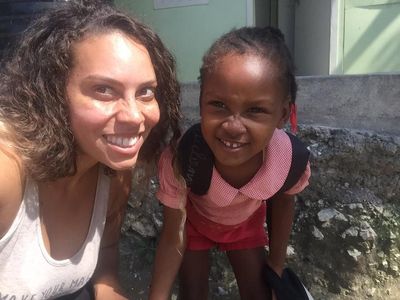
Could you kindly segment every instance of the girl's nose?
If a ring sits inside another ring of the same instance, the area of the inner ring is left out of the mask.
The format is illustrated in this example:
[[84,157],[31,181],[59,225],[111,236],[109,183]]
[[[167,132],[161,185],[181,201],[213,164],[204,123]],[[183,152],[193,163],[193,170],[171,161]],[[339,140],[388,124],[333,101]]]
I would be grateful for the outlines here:
[[225,131],[230,135],[233,137],[235,137],[242,134],[246,132],[246,128],[243,123],[243,121],[240,116],[241,115],[231,115],[223,122],[222,126]]

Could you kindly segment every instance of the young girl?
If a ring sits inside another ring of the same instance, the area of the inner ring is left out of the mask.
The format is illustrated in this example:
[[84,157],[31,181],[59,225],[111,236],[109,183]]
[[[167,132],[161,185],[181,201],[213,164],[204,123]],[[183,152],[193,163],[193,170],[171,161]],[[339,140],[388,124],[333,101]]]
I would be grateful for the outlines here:
[[118,282],[118,241],[131,181],[131,172],[137,161],[153,161],[170,136],[169,129],[179,136],[179,87],[175,77],[173,58],[150,28],[99,0],[76,0],[67,2],[39,18],[26,32],[3,70],[0,81],[0,299],[52,299],[63,296],[67,299],[126,299]]
[[[294,103],[297,90],[291,58],[280,30],[268,28],[241,28],[224,35],[216,41],[205,55],[200,73],[201,91],[200,95],[201,133],[211,154],[207,157],[207,151],[197,149],[201,143],[195,140],[194,145],[187,155],[184,150],[178,156],[170,149],[164,152],[159,163],[159,173],[160,187],[157,196],[164,205],[164,225],[157,250],[150,294],[151,299],[168,299],[175,277],[180,268],[180,296],[184,299],[207,299],[210,263],[209,250],[215,246],[226,253],[235,273],[241,299],[269,299],[270,291],[262,279],[262,270],[267,263],[278,275],[282,274],[294,213],[294,197],[308,185],[310,170],[307,157],[296,181],[288,187],[283,188],[293,168],[297,151],[292,145],[292,138],[281,129],[290,116],[290,109],[294,113]],[[210,178],[204,177],[199,179],[206,182],[206,189],[199,192],[195,169],[206,169],[211,160]],[[265,247],[268,240],[264,228],[267,205],[269,209],[269,252],[266,256]],[[182,219],[185,215],[183,242],[178,233],[182,230]],[[186,181],[185,186],[176,174],[177,168]],[[192,164],[189,168],[181,165],[188,160]],[[188,131],[196,132],[196,126]],[[186,197],[186,185],[190,186]]]

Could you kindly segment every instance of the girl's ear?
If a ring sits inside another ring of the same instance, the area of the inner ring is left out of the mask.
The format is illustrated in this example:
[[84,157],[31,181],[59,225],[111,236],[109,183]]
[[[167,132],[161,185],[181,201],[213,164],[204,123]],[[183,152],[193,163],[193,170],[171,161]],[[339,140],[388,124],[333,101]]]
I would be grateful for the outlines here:
[[285,101],[282,108],[281,117],[278,123],[277,129],[282,129],[285,125],[289,118],[290,114],[290,98],[288,97]]

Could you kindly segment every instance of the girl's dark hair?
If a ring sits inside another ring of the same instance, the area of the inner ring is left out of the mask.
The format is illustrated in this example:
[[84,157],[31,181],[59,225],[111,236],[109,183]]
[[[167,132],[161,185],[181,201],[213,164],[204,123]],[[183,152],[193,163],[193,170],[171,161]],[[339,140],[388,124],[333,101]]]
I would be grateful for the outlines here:
[[218,39],[213,44],[203,57],[203,63],[200,72],[200,84],[202,85],[207,74],[213,70],[219,59],[228,54],[254,54],[266,59],[275,64],[283,81],[283,86],[287,92],[287,94],[290,98],[290,102],[294,103],[296,98],[297,90],[297,86],[295,78],[295,69],[290,52],[285,43],[283,34],[279,29],[272,27],[258,28],[260,27],[243,27],[231,31],[225,34]]
[[76,146],[70,125],[68,105],[66,97],[66,84],[74,62],[72,48],[74,44],[92,35],[116,31],[121,32],[145,46],[150,55],[158,84],[156,93],[161,115],[159,123],[153,128],[139,154],[139,160],[149,162],[156,158],[168,141],[168,131],[172,130],[171,143],[173,149],[180,134],[179,121],[181,116],[180,109],[179,87],[176,76],[174,59],[158,37],[150,28],[128,15],[119,11],[105,2],[97,0],[75,0],[64,3],[54,10],[49,11],[35,21],[24,33],[0,77],[0,122],[3,137],[8,136],[20,157],[29,176],[37,180],[52,180],[74,174],[76,170]]

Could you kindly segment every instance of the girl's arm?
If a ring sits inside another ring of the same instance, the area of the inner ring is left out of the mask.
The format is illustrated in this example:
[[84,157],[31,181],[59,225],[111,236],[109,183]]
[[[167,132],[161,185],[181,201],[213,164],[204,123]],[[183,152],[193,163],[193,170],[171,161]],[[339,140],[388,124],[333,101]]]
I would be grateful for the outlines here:
[[131,171],[126,171],[122,173],[120,171],[116,176],[112,177],[110,192],[110,207],[108,211],[107,218],[102,239],[102,242],[97,267],[93,279],[93,283],[96,300],[105,299],[103,300],[113,299],[117,300],[122,299],[127,299],[118,281],[118,259],[119,255],[118,248],[118,244],[120,237],[120,232],[126,209],[126,206],[129,194],[131,182]]
[[286,252],[289,239],[292,228],[292,226],[294,215],[294,195],[280,194],[269,201],[267,205],[271,205],[269,219],[271,230],[269,233],[270,238],[269,243],[269,253],[267,260],[268,265],[281,277],[283,271],[286,257]]
[[149,296],[149,300],[157,300],[170,299],[171,288],[172,288],[174,281],[180,267],[186,246],[186,233],[183,231],[183,241],[178,237],[183,216],[183,212],[179,209],[175,209],[164,206],[164,216],[163,227],[157,248]]

